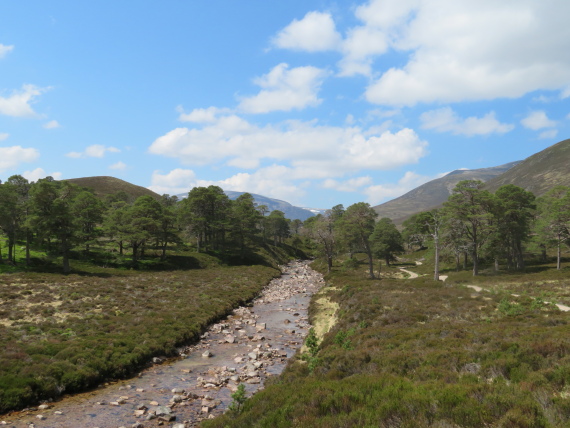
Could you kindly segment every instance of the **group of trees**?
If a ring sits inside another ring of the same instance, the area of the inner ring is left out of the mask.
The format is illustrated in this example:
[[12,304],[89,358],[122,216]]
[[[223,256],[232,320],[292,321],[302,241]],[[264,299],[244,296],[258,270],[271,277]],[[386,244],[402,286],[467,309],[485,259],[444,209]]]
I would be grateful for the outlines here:
[[492,260],[496,270],[502,260],[508,269],[524,269],[525,263],[524,259],[525,245],[533,243],[542,249],[543,257],[546,257],[546,249],[555,245],[558,250],[558,268],[560,268],[561,246],[569,240],[570,212],[570,188],[558,186],[537,200],[532,193],[512,184],[500,187],[494,194],[483,188],[483,182],[476,180],[466,180],[458,183],[447,201],[442,208],[416,214],[405,221],[403,235],[409,246],[423,247],[427,240],[432,240],[435,252],[435,266],[434,277],[438,280],[440,251],[445,250],[454,255],[458,270],[462,255],[464,266],[470,257],[474,275],[478,275],[482,258]]
[[94,245],[104,243],[113,245],[122,256],[125,249],[130,249],[133,264],[145,255],[145,249],[151,246],[159,250],[162,258],[166,255],[167,245],[191,238],[196,243],[197,250],[228,251],[239,251],[243,254],[248,247],[263,244],[265,238],[277,244],[289,235],[289,221],[280,210],[268,213],[267,207],[256,205],[252,196],[246,193],[231,201],[220,187],[214,186],[194,188],[186,199],[180,201],[174,196],[163,195],[160,199],[144,196],[134,199],[124,192],[106,196],[103,200],[94,195],[92,191],[84,189],[65,181],[56,181],[49,177],[32,183],[17,174],[0,185],[0,229],[7,239],[7,254],[3,255],[0,248],[0,261],[16,262],[16,248],[24,243],[26,264],[30,264],[30,248],[40,248],[50,253],[62,255],[64,272],[70,272],[69,260],[70,252],[78,246],[88,255]]
[[496,269],[503,260],[508,269],[523,269],[525,246],[531,241],[541,249],[544,257],[548,248],[557,247],[559,269],[562,246],[570,240],[570,188],[558,186],[539,199],[530,192],[513,185],[502,186],[494,194],[484,189],[482,181],[468,180],[459,182],[442,208],[416,214],[406,220],[402,234],[389,218],[377,219],[377,213],[367,203],[358,202],[345,209],[341,204],[304,222],[286,219],[283,212],[275,210],[270,213],[265,205],[257,206],[252,196],[246,192],[233,201],[217,186],[193,188],[186,199],[181,200],[164,194],[160,199],[145,195],[134,200],[125,193],[110,194],[103,200],[95,196],[92,192],[65,181],[56,181],[49,177],[33,183],[16,174],[0,185],[0,229],[7,239],[7,254],[0,253],[0,259],[15,262],[17,245],[25,250],[25,261],[30,264],[30,246],[62,255],[64,271],[69,272],[70,251],[79,246],[87,255],[95,244],[113,245],[121,255],[128,248],[135,265],[150,246],[164,259],[169,244],[186,241],[194,243],[197,250],[238,253],[243,257],[247,250],[269,242],[278,245],[291,235],[304,235],[327,261],[330,271],[335,257],[342,252],[352,255],[357,252],[366,253],[370,277],[374,278],[374,259],[381,259],[389,266],[395,255],[403,251],[403,246],[423,248],[428,241],[432,241],[435,252],[434,278],[438,279],[440,255],[442,251],[454,257],[458,269],[462,258],[465,267],[470,258],[474,275],[478,274],[481,259],[494,260]]
[[370,278],[375,278],[374,267],[374,259],[383,259],[388,266],[393,259],[395,255],[403,251],[403,240],[400,233],[390,218],[383,218],[376,222],[378,215],[368,203],[360,202],[350,206],[345,210],[342,205],[337,205],[323,215],[319,214],[306,220],[303,225],[303,233],[313,241],[327,261],[329,272],[332,267],[334,258],[341,252],[348,252],[351,256],[358,251],[367,254]]
[[484,189],[484,183],[477,180],[466,180],[458,183],[443,207],[415,214],[405,221],[401,233],[389,218],[377,219],[377,213],[367,204],[362,202],[352,205],[345,210],[342,205],[337,205],[323,215],[310,218],[304,222],[302,230],[315,244],[320,253],[327,261],[330,271],[334,258],[341,253],[363,252],[367,255],[370,277],[374,278],[374,259],[382,259],[388,266],[395,255],[404,251],[403,244],[407,244],[409,250],[426,247],[427,241],[431,242],[434,250],[434,278],[438,280],[441,253],[454,258],[458,270],[462,262],[465,269],[470,260],[474,276],[479,274],[481,261],[485,260],[493,263],[496,271],[503,262],[507,269],[523,270],[525,266],[525,252],[531,245],[540,250],[544,259],[548,248],[557,248],[557,268],[560,269],[561,251],[565,243],[570,243],[570,187],[557,186],[538,199],[532,193],[512,184],[502,186],[494,194]]

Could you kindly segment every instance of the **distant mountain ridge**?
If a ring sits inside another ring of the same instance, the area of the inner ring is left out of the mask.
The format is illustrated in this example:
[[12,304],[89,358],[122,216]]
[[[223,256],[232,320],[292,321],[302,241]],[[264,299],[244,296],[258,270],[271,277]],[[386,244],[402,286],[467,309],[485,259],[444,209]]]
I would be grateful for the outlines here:
[[[225,194],[231,199],[234,200],[244,193],[250,193],[258,205],[267,205],[269,212],[279,210],[283,212],[286,218],[293,220],[293,219],[297,219],[304,221],[308,218],[316,215],[310,210],[294,206],[286,201],[271,198],[261,195],[248,192],[241,192],[224,190]],[[181,199],[186,198],[188,194],[187,193],[177,194],[176,196]]]
[[492,192],[496,191],[500,187],[507,184],[513,184],[523,188],[534,193],[537,197],[542,195],[556,185],[570,186],[570,139],[566,139],[547,148],[529,157],[504,173],[492,179],[487,182],[485,188]]
[[469,170],[455,170],[438,179],[435,179],[416,188],[397,198],[374,207],[380,218],[385,217],[391,218],[396,224],[400,224],[407,218],[415,213],[425,211],[440,205],[447,200],[453,189],[459,181],[466,180],[480,180],[486,182],[493,178],[503,174],[521,162],[520,160],[502,165],[494,167]]

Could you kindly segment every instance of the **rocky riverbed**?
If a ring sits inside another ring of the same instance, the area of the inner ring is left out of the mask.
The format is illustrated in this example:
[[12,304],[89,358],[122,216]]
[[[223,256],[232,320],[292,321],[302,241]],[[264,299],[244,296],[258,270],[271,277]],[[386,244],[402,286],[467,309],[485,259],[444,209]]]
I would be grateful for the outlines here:
[[161,426],[181,428],[195,426],[202,420],[223,412],[231,402],[231,395],[241,383],[245,385],[248,396],[262,388],[266,378],[279,374],[284,368],[288,360],[302,344],[309,327],[307,309],[311,296],[324,285],[322,276],[309,268],[307,262],[296,261],[282,267],[282,276],[270,282],[251,306],[238,308],[222,322],[212,325],[197,344],[179,350],[180,358],[173,361],[155,358],[153,365],[133,379],[102,385],[94,391],[67,397],[60,401],[0,417],[0,425],[12,427],[40,428],[79,427],[89,428],[104,427],[146,428]]

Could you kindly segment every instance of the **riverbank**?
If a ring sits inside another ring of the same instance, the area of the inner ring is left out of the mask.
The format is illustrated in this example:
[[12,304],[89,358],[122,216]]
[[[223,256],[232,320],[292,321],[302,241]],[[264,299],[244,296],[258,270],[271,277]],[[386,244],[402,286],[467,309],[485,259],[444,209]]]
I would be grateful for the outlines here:
[[[334,268],[327,276],[326,301],[338,304],[337,321],[320,343],[310,366],[301,358],[292,360],[277,381],[268,383],[265,389],[246,402],[241,413],[233,412],[202,424],[207,428],[273,426],[286,427],[303,426],[319,428],[378,426],[425,427],[567,427],[570,423],[570,342],[568,338],[568,313],[560,311],[557,306],[528,296],[514,296],[510,293],[479,293],[460,285],[427,278],[370,280],[363,269]],[[544,291],[568,282],[564,279],[558,284],[543,284]],[[489,284],[495,283],[497,278],[489,278]]]
[[36,428],[61,427],[112,427],[141,425],[145,427],[153,427],[166,422],[179,423],[187,427],[223,412],[231,402],[231,394],[241,382],[245,384],[248,396],[259,390],[267,379],[280,373],[288,360],[301,345],[309,327],[307,311],[311,295],[324,284],[321,275],[308,268],[306,262],[295,262],[284,267],[284,274],[272,280],[252,303],[234,310],[228,318],[213,325],[203,334],[200,341],[196,345],[177,349],[182,358],[171,364],[157,364],[141,373],[134,379],[110,384],[103,388],[50,404],[48,409],[37,409],[12,415],[5,420],[9,427],[26,427],[33,422]]
[[110,269],[95,275],[71,275],[27,273],[3,275],[0,295],[0,412],[40,404],[41,400],[55,399],[64,394],[79,392],[113,379],[125,378],[133,375],[155,357],[175,356],[178,346],[197,340],[207,326],[229,313],[232,309],[253,299],[271,279],[280,273],[277,269],[261,266],[242,266],[232,267],[212,266],[204,269],[152,272],[123,271]]

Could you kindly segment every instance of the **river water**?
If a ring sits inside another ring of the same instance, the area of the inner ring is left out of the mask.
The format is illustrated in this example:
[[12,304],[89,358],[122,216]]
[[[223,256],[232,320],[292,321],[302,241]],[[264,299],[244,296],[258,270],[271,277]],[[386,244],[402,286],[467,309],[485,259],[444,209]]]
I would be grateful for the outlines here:
[[248,397],[263,387],[264,379],[280,374],[289,359],[302,344],[309,327],[307,312],[310,297],[325,284],[321,275],[308,267],[308,262],[296,261],[282,267],[282,276],[270,282],[251,307],[238,308],[225,320],[210,327],[198,344],[180,350],[181,357],[172,361],[158,362],[142,372],[135,378],[103,385],[93,391],[65,397],[58,402],[48,403],[48,408],[35,408],[0,416],[0,426],[34,428],[159,427],[189,427],[197,425],[200,420],[222,413],[232,401],[231,395],[240,383],[244,383]]

